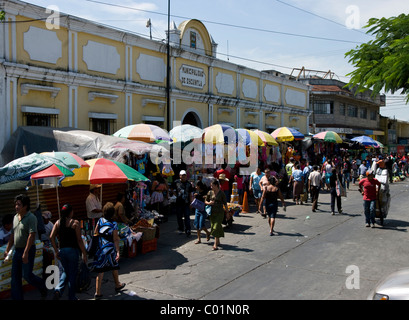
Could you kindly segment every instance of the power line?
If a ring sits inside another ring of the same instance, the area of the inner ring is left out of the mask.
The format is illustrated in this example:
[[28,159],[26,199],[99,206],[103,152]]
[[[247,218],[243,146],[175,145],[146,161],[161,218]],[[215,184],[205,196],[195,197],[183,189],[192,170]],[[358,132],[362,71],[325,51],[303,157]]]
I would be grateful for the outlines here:
[[[314,16],[327,21],[343,27],[344,28],[346,28],[345,24],[342,24],[338,22],[333,20],[319,15],[309,11],[296,6],[280,0],[275,0],[280,3],[288,6],[301,11],[303,12]],[[370,35],[357,29],[352,29],[353,31],[358,32],[362,34],[370,36]]]
[[[340,42],[347,43],[361,44],[361,42],[354,41],[350,40],[321,37],[309,35],[291,33],[265,29],[246,26],[243,26],[221,22],[217,22],[209,20],[201,19],[201,21],[206,23],[219,25],[229,27],[255,31],[271,33],[284,35],[298,37],[313,39],[320,40]],[[161,15],[166,15],[166,14],[158,12],[130,7],[116,4],[112,4],[99,1],[95,0],[86,0],[86,1],[105,5],[122,8],[131,10],[144,12]],[[192,19],[189,17],[175,15],[170,15],[173,17],[183,19]]]
[[[318,37],[305,35],[295,34],[263,29],[250,27],[241,26],[211,21],[209,20],[201,20],[208,23],[209,23],[232,27],[264,32],[268,32],[294,36],[304,37],[317,39],[343,42],[358,43],[353,41],[335,39]],[[246,58],[229,54],[218,52],[219,55],[225,56],[238,59],[245,61],[252,62],[264,65],[272,66],[285,69],[292,70],[294,67],[284,66],[280,65],[257,60],[253,59]],[[164,16],[168,14],[142,9],[139,9],[115,4],[111,4],[99,1],[93,0],[86,0],[86,1],[100,4],[132,10],[145,12]],[[24,20],[16,21],[3,21],[3,23],[27,23],[39,21],[44,21],[48,18],[39,18],[37,19]],[[117,27],[114,27],[115,29],[130,32],[136,34],[140,36],[148,37],[148,35],[131,31]],[[101,21],[142,21],[142,19],[138,20],[117,20],[113,19],[111,20],[98,20]],[[189,19],[191,18],[175,15],[170,16],[185,19]],[[69,17],[69,14],[61,14],[61,17]],[[162,41],[163,39],[158,37],[154,37],[157,41]],[[108,27],[112,27],[111,25],[105,25]],[[103,22],[99,24],[104,25]]]
[[234,58],[251,62],[260,63],[258,64],[268,65],[276,67],[278,67],[291,70],[293,69],[293,67],[289,67],[275,64],[270,63],[256,60],[242,57],[236,56],[230,54],[226,54],[218,52],[218,54],[225,56],[227,56],[230,58]]

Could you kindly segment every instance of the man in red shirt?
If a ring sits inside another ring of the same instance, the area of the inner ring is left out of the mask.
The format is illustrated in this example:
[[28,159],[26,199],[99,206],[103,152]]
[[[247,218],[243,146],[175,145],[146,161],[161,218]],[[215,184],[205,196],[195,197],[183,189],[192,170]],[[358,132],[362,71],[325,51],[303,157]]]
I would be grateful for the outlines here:
[[366,222],[366,227],[369,227],[371,223],[373,229],[375,226],[376,202],[378,198],[378,194],[380,194],[376,192],[379,191],[381,184],[378,180],[374,178],[374,173],[369,169],[366,174],[368,176],[359,182],[359,192],[363,193],[364,206],[364,210]]

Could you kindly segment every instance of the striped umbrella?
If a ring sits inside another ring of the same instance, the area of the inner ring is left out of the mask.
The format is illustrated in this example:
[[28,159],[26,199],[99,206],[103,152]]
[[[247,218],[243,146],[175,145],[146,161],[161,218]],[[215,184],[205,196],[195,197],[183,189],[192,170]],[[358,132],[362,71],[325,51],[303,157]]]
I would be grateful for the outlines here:
[[85,161],[90,165],[89,170],[88,179],[90,184],[115,183],[123,183],[129,180],[138,181],[148,181],[149,179],[131,167],[125,164],[112,160],[101,158],[96,159],[92,159]]
[[339,135],[336,132],[332,131],[324,131],[314,135],[313,138],[325,141],[326,142],[338,143],[342,143],[343,141]]
[[[75,174],[74,173],[67,169],[58,165],[54,164],[47,168],[37,172],[30,177],[31,179],[36,180],[47,178],[55,178],[55,183],[57,203],[59,218],[60,216],[60,204],[58,188],[58,182],[57,178],[64,177],[64,176],[69,177],[73,176]],[[37,190],[37,203],[39,203],[38,185],[36,182]]]
[[252,131],[256,133],[256,134],[260,136],[260,137],[264,143],[265,144],[274,146],[278,146],[278,144],[276,140],[271,135],[266,132],[257,129]]
[[271,134],[276,140],[280,142],[289,141],[300,140],[304,139],[304,135],[295,129],[287,127],[280,127],[272,132]]
[[237,141],[237,132],[231,126],[223,124],[215,124],[204,129],[204,134],[203,141],[204,143],[213,144],[224,144],[233,143],[234,141],[234,145]]
[[244,141],[245,145],[249,145],[254,144],[258,146],[264,146],[265,144],[259,135],[253,131],[246,129],[238,128],[240,129],[235,129],[238,134],[238,139],[242,139],[240,140]]
[[76,185],[103,184],[101,183],[123,183],[129,180],[138,181],[148,181],[149,179],[128,165],[116,161],[103,158],[96,159],[85,160],[89,167],[84,167],[75,170],[78,170],[73,177],[68,177],[61,181],[61,186],[66,187]]
[[113,136],[127,138],[125,139],[136,140],[150,143],[164,141],[173,142],[167,131],[163,129],[158,126],[149,124],[133,124],[135,125],[130,125],[122,128],[114,133]]

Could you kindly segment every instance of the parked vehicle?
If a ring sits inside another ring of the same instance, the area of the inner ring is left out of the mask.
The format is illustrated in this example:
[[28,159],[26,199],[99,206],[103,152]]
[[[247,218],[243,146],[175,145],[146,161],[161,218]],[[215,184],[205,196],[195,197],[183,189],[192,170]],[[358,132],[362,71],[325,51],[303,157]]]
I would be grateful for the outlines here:
[[400,270],[389,275],[382,279],[378,283],[368,296],[368,300],[409,300],[409,268]]

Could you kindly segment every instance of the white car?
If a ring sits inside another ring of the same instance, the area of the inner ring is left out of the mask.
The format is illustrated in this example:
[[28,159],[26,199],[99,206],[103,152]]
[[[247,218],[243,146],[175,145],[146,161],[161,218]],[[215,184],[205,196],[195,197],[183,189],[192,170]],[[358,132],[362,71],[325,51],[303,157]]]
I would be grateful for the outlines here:
[[409,300],[409,268],[407,269],[400,270],[389,275],[380,281],[372,291],[368,297],[368,300]]

